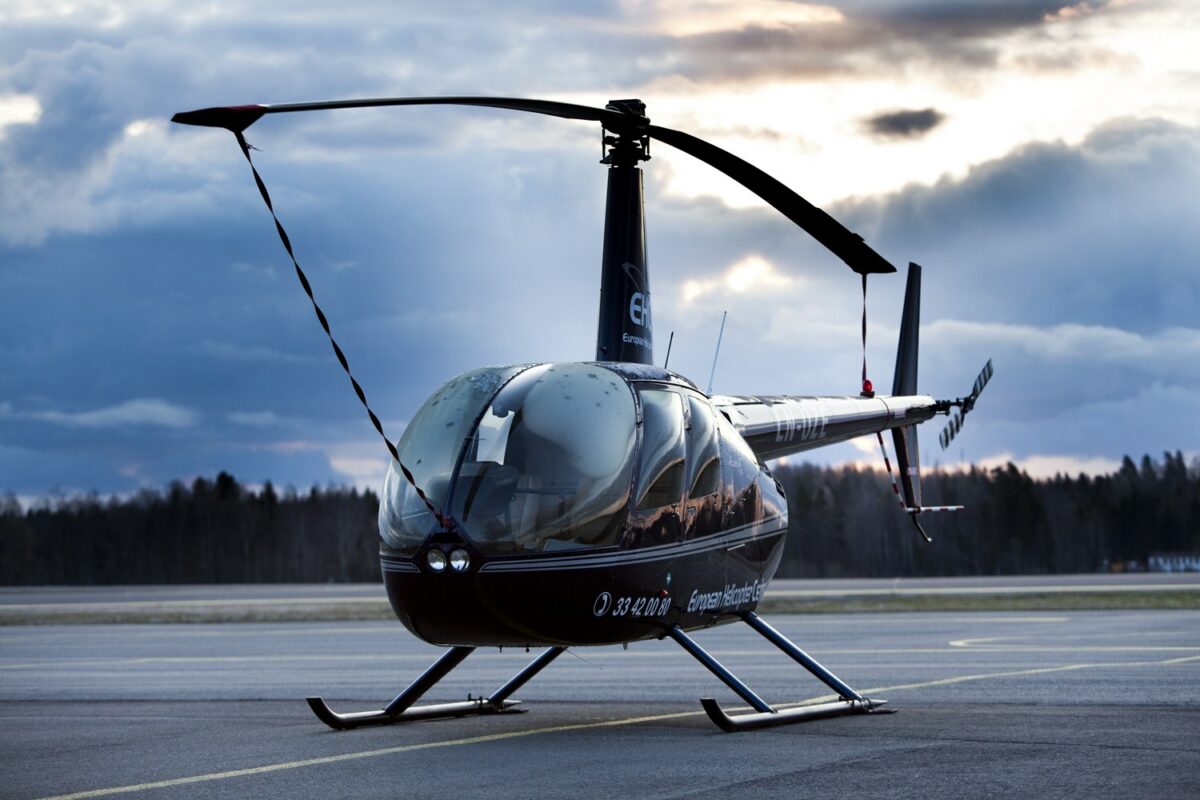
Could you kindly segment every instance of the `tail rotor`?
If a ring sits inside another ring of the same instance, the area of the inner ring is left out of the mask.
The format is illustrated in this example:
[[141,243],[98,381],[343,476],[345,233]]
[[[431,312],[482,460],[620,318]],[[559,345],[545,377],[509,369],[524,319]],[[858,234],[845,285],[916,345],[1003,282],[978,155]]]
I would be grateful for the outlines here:
[[976,378],[972,391],[967,396],[951,401],[943,401],[945,413],[950,413],[950,409],[957,407],[950,420],[940,434],[939,439],[942,450],[946,450],[962,428],[965,417],[974,407],[979,396],[990,380],[993,374],[993,366],[990,358]]

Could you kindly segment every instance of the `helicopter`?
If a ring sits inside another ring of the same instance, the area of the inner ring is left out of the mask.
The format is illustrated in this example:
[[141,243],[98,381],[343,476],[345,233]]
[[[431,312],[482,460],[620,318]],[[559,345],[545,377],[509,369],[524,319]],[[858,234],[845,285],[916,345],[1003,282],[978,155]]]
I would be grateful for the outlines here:
[[[927,541],[919,515],[959,507],[922,505],[916,425],[957,409],[941,438],[945,449],[993,373],[990,360],[967,396],[943,401],[917,392],[921,267],[909,264],[892,393],[877,396],[863,366],[863,392],[855,396],[717,395],[654,361],[641,162],[649,160],[652,140],[680,149],[733,178],[807,232],[863,278],[864,306],[867,275],[897,272],[894,266],[838,222],[761,169],[691,134],[652,124],[640,99],[615,100],[600,108],[547,100],[477,97],[407,97],[206,108],[174,115],[175,123],[228,129],[235,135],[302,285],[346,375],[391,455],[378,512],[381,568],[389,602],[401,624],[427,643],[448,647],[437,661],[381,709],[338,714],[319,697],[307,698],[313,713],[334,729],[517,711],[512,695],[569,648],[672,638],[753,709],[731,716],[712,697],[700,700],[706,714],[722,731],[733,732],[841,715],[883,712],[884,700],[864,697],[754,613],[781,560],[788,523],[787,497],[764,462],[857,437],[876,434],[890,474],[882,433],[891,430],[900,480],[891,482],[901,506]],[[474,369],[446,382],[419,408],[395,444],[386,436],[314,296],[243,135],[247,128],[265,115],[323,110],[414,105],[476,106],[599,122],[607,185],[596,359],[577,363],[531,363]],[[783,709],[771,706],[688,635],[698,629],[734,622],[745,623],[835,692],[836,701]],[[487,697],[418,706],[417,701],[478,647],[545,647],[532,662]]]

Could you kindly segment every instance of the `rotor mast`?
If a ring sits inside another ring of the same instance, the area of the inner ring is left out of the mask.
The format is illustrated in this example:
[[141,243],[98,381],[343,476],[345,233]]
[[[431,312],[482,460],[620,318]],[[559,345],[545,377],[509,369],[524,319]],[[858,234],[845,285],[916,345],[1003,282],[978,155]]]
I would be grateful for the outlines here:
[[610,101],[605,109],[621,113],[628,122],[617,127],[603,122],[603,163],[608,165],[607,193],[596,356],[596,360],[648,364],[653,363],[653,350],[650,295],[645,236],[643,182],[640,162],[650,159],[645,106],[639,99]]

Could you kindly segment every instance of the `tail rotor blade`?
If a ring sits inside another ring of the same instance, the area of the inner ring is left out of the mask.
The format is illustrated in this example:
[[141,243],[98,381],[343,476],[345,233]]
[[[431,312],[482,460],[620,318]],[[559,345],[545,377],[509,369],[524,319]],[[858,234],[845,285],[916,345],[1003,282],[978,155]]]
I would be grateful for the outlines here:
[[962,426],[962,417],[961,412],[956,411],[954,415],[950,420],[942,431],[939,437],[939,441],[943,450],[947,449],[949,445],[957,435]]
[[965,397],[952,403],[959,406],[939,436],[939,440],[942,450],[946,450],[950,444],[961,430],[966,414],[972,410],[979,396],[990,380],[994,371],[991,359],[989,359],[975,380],[971,393]]
[[977,397],[981,392],[991,378],[993,373],[993,369],[991,360],[989,360],[977,378],[973,388],[972,394]]

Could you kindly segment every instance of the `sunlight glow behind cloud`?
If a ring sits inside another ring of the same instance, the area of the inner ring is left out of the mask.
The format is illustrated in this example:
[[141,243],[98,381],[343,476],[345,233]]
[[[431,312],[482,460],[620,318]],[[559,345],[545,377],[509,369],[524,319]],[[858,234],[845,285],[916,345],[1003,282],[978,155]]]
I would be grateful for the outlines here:
[[786,0],[761,0],[752,4],[741,0],[621,0],[621,7],[627,16],[662,32],[675,36],[691,36],[741,28],[748,26],[777,27],[841,22],[845,19],[840,11],[828,5],[793,2]]
[[16,94],[0,96],[0,136],[3,136],[5,128],[12,125],[35,123],[41,115],[42,110],[37,98],[32,95],[22,95]]
[[780,273],[770,261],[756,254],[750,254],[729,267],[719,277],[708,279],[693,279],[685,281],[682,286],[682,297],[685,305],[711,294],[723,291],[737,293],[760,293],[791,284],[794,279]]
[[107,407],[85,411],[69,412],[58,410],[43,410],[23,412],[14,412],[8,404],[0,406],[0,417],[6,416],[44,422],[69,428],[102,429],[141,426],[172,428],[186,428],[196,426],[200,416],[192,409],[157,398],[138,398]]

